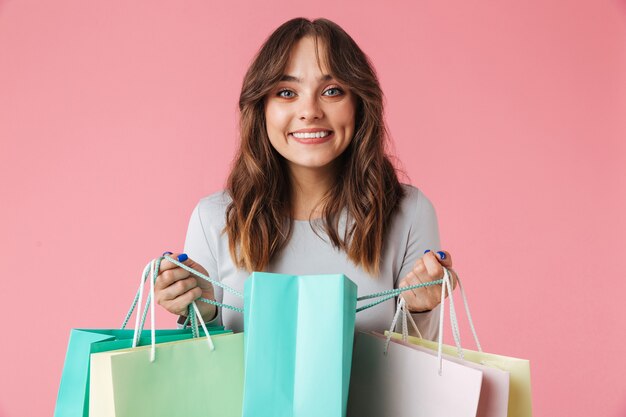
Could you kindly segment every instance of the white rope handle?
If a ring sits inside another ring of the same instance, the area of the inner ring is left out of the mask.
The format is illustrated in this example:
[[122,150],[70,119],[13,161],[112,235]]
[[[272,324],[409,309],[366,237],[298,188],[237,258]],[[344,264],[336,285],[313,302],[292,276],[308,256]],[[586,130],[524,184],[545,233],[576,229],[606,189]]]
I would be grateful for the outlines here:
[[139,292],[135,314],[136,314],[135,321],[135,325],[132,344],[132,346],[134,349],[137,345],[139,338],[140,319],[141,313],[141,306],[143,299],[144,275],[145,277],[147,269],[151,267],[151,263],[148,263],[145,268],[140,279]]
[[423,337],[419,329],[409,311],[406,305],[406,301],[400,296],[398,299],[396,311],[387,335],[386,340],[384,352],[386,355],[391,338],[391,333],[395,331],[397,326],[397,322],[401,314],[402,316],[402,340],[407,343],[408,339],[408,330],[407,319],[420,339]]
[[467,297],[461,282],[457,274],[457,280],[463,301],[468,320],[478,351],[482,353],[482,348],[477,335],[471,315],[468,302]]
[[[150,293],[149,298],[146,299],[146,303],[150,303],[151,327],[151,341],[150,362],[154,362],[156,354],[156,339],[155,306],[154,300],[155,294],[155,282],[158,276],[158,272],[156,269],[156,259],[153,259],[144,269],[140,282],[138,303],[136,313],[135,328],[132,346],[133,348],[137,347],[140,337],[140,318],[141,304],[143,299],[144,285],[145,283],[143,278],[148,267],[150,268],[149,276],[150,284]],[[196,315],[204,331],[207,338],[207,343],[211,351],[214,350],[214,346],[208,330],[200,312],[194,300],[192,304]]]
[[[442,376],[443,350],[443,341],[445,309],[445,299],[448,298],[450,305],[450,320],[452,333],[459,357],[464,359],[464,351],[462,347],[459,328],[458,319],[454,302],[453,289],[451,281],[451,275],[447,268],[443,267],[444,275],[442,279],[440,311],[439,322],[439,332],[437,353],[439,365],[438,374]],[[407,320],[409,321],[420,339],[423,338],[404,300],[401,295],[398,300],[396,312],[393,319],[386,339],[385,348],[385,354],[387,353],[388,345],[391,339],[391,332],[395,331],[401,313],[402,315],[402,340],[406,342],[408,339],[408,331]],[[465,309],[473,336],[479,351],[483,352],[472,320],[466,295],[458,275],[456,277],[462,296]],[[448,294],[446,298],[446,290]]]
[[156,261],[154,259],[151,263],[150,278],[150,297],[151,303],[150,307],[151,311],[151,343],[150,362],[154,362],[155,358],[156,337],[155,334],[155,298],[154,283],[157,277],[157,272],[155,269],[155,265]]
[[[150,362],[154,362],[155,358],[156,345],[155,328],[155,314],[154,307],[155,303],[151,302],[151,345]],[[196,315],[206,335],[209,348],[211,351],[214,350],[214,345],[211,338],[207,328],[205,324],[201,314],[194,300],[192,304]],[[154,284],[159,273],[155,269],[156,259],[151,262],[150,278],[150,288],[151,300],[154,300]]]
[[387,335],[385,343],[384,351],[384,355],[386,355],[391,338],[391,332],[395,330],[397,323],[399,317],[402,311],[401,305],[404,301],[403,297],[398,297],[397,307],[390,328],[390,330]]
[[438,349],[438,355],[439,367],[438,374],[442,376],[442,367],[443,333],[443,328],[445,312],[445,295],[447,290],[449,297],[448,297],[450,305],[450,316],[452,331],[459,357],[463,358],[464,354],[461,346],[460,333],[458,327],[458,322],[456,312],[454,305],[453,290],[448,269],[444,267],[444,274],[441,293],[440,314],[439,326]]
[[[407,319],[410,321],[412,326],[415,330],[419,338],[423,338],[414,320],[406,306],[406,302],[401,295],[398,300],[396,312],[393,319],[388,333],[386,339],[384,353],[386,355],[391,338],[391,334],[396,328],[400,314],[402,314],[402,339],[405,343],[408,339]],[[445,298],[446,288],[451,297],[452,289],[449,273],[447,269],[443,268],[444,272],[441,295],[441,304],[439,326],[438,352],[437,356],[439,365],[437,374],[442,375],[442,362],[443,330],[445,306]],[[453,332],[455,336],[455,341],[458,342],[457,346],[460,350],[460,339],[458,335],[458,329],[453,327]],[[454,308],[453,300],[450,298],[451,310],[451,316],[454,316],[456,321],[456,314]]]
[[399,303],[399,307],[402,311],[401,315],[402,319],[402,328],[401,326],[402,334],[402,339],[405,343],[408,339],[408,335],[407,316],[405,307],[406,303],[404,299],[402,299]]
[[210,350],[213,351],[214,349],[214,345],[211,338],[201,314],[197,306],[195,301],[193,301],[192,304],[196,315],[204,331],[207,338],[207,342]]
[[443,349],[443,320],[445,313],[446,287],[450,281],[450,277],[446,268],[443,268],[443,282],[441,285],[441,307],[439,313],[439,342],[437,346],[437,361],[439,361],[439,366],[438,373],[440,377],[443,370],[443,357],[442,353]]
[[[454,305],[454,297],[452,291],[452,284],[451,284],[447,269],[444,268],[444,282],[442,286],[442,298],[440,319],[439,352],[438,354],[441,355],[442,345],[442,337],[444,308],[445,308],[444,302],[445,288],[449,289],[450,310],[452,331],[457,349],[459,358],[464,358],[464,351],[461,344],[458,320]],[[460,290],[468,320],[473,337],[479,352],[482,352],[482,347],[479,341],[471,315],[468,300],[460,279],[457,274],[456,279]],[[440,359],[440,373],[441,371],[441,357]]]
[[[410,311],[409,311],[405,301],[403,299],[402,307],[404,311],[404,314],[415,331],[418,337],[421,339],[423,338],[421,333],[417,325],[414,320]],[[403,336],[403,340],[408,340],[408,331],[407,334]]]
[[[454,304],[454,298],[453,293],[449,290],[450,308],[450,318],[452,331],[457,349],[458,356],[462,359],[464,359],[464,350],[461,343],[458,318]],[[456,278],[458,283],[468,320],[472,334],[478,350],[482,353],[482,348],[477,335],[474,324],[472,319],[466,294],[458,275]],[[451,289],[451,284],[449,281],[448,285]]]
[[460,336],[460,333],[458,325],[458,320],[455,306],[454,302],[453,289],[450,277],[449,271],[445,271],[448,272],[448,279],[447,284],[450,313],[450,320],[452,333],[457,351],[459,357],[464,359],[464,353],[462,347]]

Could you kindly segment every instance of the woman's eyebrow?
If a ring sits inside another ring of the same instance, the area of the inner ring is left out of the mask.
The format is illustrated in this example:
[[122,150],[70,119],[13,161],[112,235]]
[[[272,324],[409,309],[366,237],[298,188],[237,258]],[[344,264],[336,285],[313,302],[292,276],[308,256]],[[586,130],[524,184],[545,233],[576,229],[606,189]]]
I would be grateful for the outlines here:
[[[303,81],[299,78],[291,75],[286,74],[281,77],[280,81],[284,81],[301,83]],[[326,74],[319,78],[319,82],[331,80],[333,78],[330,74]]]

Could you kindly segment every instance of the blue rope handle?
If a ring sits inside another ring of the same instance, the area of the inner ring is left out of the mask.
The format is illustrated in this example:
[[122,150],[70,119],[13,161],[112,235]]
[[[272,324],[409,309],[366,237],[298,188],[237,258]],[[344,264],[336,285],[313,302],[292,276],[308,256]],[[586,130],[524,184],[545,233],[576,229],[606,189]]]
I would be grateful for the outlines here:
[[443,283],[443,279],[438,279],[440,280],[431,281],[414,285],[384,291],[364,296],[357,298],[357,302],[368,299],[383,297],[379,300],[361,307],[357,308],[356,312],[359,312],[375,306],[395,297],[401,294],[402,292],[414,289],[437,285],[441,285]]
[[188,314],[187,319],[191,319],[191,323],[192,337],[194,338],[198,338],[199,336],[199,332],[197,318],[194,310],[191,304],[188,307]]
[[[443,284],[443,279],[433,281],[389,290],[363,296],[357,298],[357,302],[369,299],[378,298],[381,299],[356,309],[356,313],[370,308],[382,303],[399,295],[403,292],[414,289]],[[157,258],[155,278],[158,274],[161,262],[164,258],[194,275],[211,283],[243,299],[243,294],[230,287],[203,274],[193,269],[173,258],[167,255]],[[199,301],[238,312],[243,313],[243,309],[202,297],[197,300]],[[183,326],[184,328],[191,319],[192,329],[194,335],[198,333],[198,329],[194,311],[193,312],[191,303],[188,307],[188,316]],[[138,302],[139,294],[138,290],[122,325],[122,329],[125,328]],[[149,294],[145,306],[142,316],[140,330],[142,330],[151,300]],[[144,284],[149,274],[149,263],[144,270],[143,279]]]
[[[121,329],[125,329],[131,316],[135,309],[137,305],[139,300],[140,291],[139,288],[133,300],[130,308],[126,315],[121,327]],[[150,268],[150,263],[148,263],[144,269],[143,274],[141,285],[144,285],[147,278],[149,274]],[[142,317],[142,323],[144,322],[148,311],[151,300],[149,294],[148,296]]]

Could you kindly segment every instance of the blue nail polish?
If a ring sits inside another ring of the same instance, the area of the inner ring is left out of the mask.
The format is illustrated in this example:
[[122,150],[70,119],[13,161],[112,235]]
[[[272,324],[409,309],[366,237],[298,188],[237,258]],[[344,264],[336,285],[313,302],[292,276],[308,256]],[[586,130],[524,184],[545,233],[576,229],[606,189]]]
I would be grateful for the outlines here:
[[424,255],[425,254],[429,252],[432,252],[430,251],[432,250],[428,249],[424,251]]
[[165,252],[164,252],[162,256],[171,255],[174,253],[167,251]]
[[188,255],[183,253],[178,256],[178,261],[182,263],[183,262],[187,260],[188,259]]
[[446,256],[444,252],[442,251],[438,251],[437,253],[439,256],[441,260],[447,259],[446,258]]

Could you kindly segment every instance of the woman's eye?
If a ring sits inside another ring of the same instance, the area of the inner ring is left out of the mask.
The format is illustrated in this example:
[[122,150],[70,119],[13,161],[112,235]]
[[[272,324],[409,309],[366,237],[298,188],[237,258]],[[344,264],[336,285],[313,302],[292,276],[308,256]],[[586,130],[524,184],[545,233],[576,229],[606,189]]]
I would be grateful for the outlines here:
[[334,96],[339,95],[343,93],[343,91],[342,89],[335,87],[333,87],[328,89],[324,92],[326,93],[330,91],[336,91],[337,93],[335,94],[331,94],[331,96]]
[[291,98],[292,96],[282,94],[285,93],[293,94],[293,92],[289,90],[281,90],[277,92],[277,96],[285,98]]

